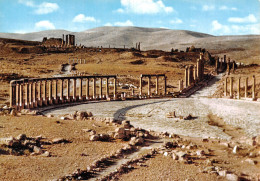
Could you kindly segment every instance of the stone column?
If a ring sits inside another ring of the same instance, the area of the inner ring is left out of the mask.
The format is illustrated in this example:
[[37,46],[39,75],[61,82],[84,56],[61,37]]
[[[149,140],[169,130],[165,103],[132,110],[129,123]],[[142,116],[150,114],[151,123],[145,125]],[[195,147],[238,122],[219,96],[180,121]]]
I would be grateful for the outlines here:
[[235,61],[233,61],[232,66],[233,74],[235,71]]
[[60,83],[60,100],[63,101],[63,80],[61,78]]
[[56,80],[54,80],[54,99],[57,100],[58,91],[57,88],[58,81]]
[[32,88],[32,82],[28,82],[29,88],[29,105],[32,106],[33,92],[32,90],[33,86]]
[[102,78],[100,78],[100,84],[99,87],[100,85],[99,91],[100,89],[99,98],[102,99]]
[[245,82],[245,98],[249,97],[248,96],[248,77],[246,77]]
[[47,80],[43,81],[43,100],[46,101],[47,99]]
[[10,107],[13,107],[14,106],[16,101],[15,102],[16,95],[15,91],[16,93],[16,86],[11,80],[10,85]]
[[116,78],[114,78],[114,97],[116,100],[117,89]]
[[189,87],[188,86],[188,68],[189,67],[185,66],[185,74],[184,78],[185,84],[185,88]]
[[20,84],[16,84],[16,106],[19,106],[20,90],[19,91],[20,88]]
[[140,91],[140,96],[142,96],[142,76],[141,74],[140,81],[140,89],[139,87]]
[[221,58],[220,63],[220,71],[222,71],[223,62],[223,58]]
[[234,78],[230,77],[230,98],[233,98],[233,79]]
[[73,100],[76,100],[76,79],[73,79]]
[[151,77],[149,75],[148,77],[148,95],[149,97],[151,93],[150,80],[151,82]]
[[179,80],[179,91],[183,90],[182,89],[182,84],[181,86],[182,80]]
[[83,99],[82,94],[82,78],[80,78],[79,81],[79,99],[82,100]]
[[167,93],[167,78],[168,77],[164,76],[164,95],[168,94]]
[[96,80],[97,79],[93,78],[93,99],[96,99]]
[[253,75],[253,79],[252,92],[252,99],[255,100],[256,100],[255,86],[256,82],[255,75]]
[[158,86],[159,80],[158,82],[159,77],[157,75],[156,78],[156,95],[158,95],[159,91],[158,92],[159,84]]
[[37,96],[37,82],[33,82],[33,103],[36,104]]
[[67,79],[67,87],[66,85],[67,91],[67,100],[70,101],[70,79]]
[[190,66],[188,66],[187,77],[187,85],[190,86],[191,80],[191,76],[190,72],[191,74]]
[[227,77],[225,77],[225,81],[224,90],[224,96],[227,96]]
[[20,84],[20,90],[19,88],[20,92],[20,107],[23,108],[24,104],[23,100],[24,102],[23,98],[24,94],[23,89],[23,83]]
[[194,83],[197,79],[197,66],[195,64],[193,72],[193,77]]
[[52,100],[52,80],[49,80],[49,100]]
[[238,80],[238,84],[237,87],[238,85],[237,90],[238,88],[237,92],[238,96],[237,94],[239,100],[240,98],[240,80],[241,78],[239,76]]
[[200,82],[200,77],[201,79],[200,74],[200,68],[201,70],[200,65],[200,61],[201,60],[197,59],[197,77]]
[[218,57],[216,61],[215,59],[215,70],[218,75],[218,67],[219,59]]
[[37,100],[41,100],[42,96],[42,87],[41,86],[42,82],[40,80],[38,83],[38,94],[37,98],[38,96]]
[[106,98],[110,97],[109,96],[109,85],[108,80],[110,79],[106,78]]
[[28,83],[25,83],[25,108],[29,108],[28,103]]
[[89,79],[87,77],[86,82],[86,99],[89,99]]
[[190,66],[190,83],[191,85],[194,81],[193,72],[193,66]]
[[230,73],[230,59],[227,63],[227,72],[229,76]]
[[226,55],[224,55],[224,63],[226,63]]

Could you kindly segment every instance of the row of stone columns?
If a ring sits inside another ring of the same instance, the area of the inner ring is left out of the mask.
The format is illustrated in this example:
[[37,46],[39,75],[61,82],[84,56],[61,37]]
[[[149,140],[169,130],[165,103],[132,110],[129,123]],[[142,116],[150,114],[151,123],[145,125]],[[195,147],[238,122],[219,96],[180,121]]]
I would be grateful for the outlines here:
[[[113,89],[114,98],[116,98],[117,89],[116,82],[116,77],[95,77],[88,78],[84,77],[71,77],[59,79],[34,79],[36,80],[31,79],[18,81],[11,81],[10,86],[10,107],[16,107],[20,109],[27,108],[34,108],[39,106],[57,104],[66,102],[87,100],[92,99],[105,98],[109,98],[109,78],[113,78],[114,90]],[[93,90],[92,96],[90,98],[89,83],[92,78],[93,86],[92,85]],[[99,97],[97,97],[96,92],[96,82],[98,78],[100,83],[99,86]],[[83,97],[83,79],[87,80],[86,81],[86,85],[85,94]],[[104,78],[106,82],[105,85],[106,89],[105,96],[102,90]],[[64,96],[64,82],[67,84],[65,86],[66,90],[66,96]],[[79,80],[79,83],[77,87],[77,80]],[[71,94],[71,85],[72,87],[72,97]],[[59,87],[59,93],[58,90],[58,85]]]
[[[234,79],[233,77],[229,77],[230,81],[229,90],[229,97],[231,98],[235,98],[233,97],[234,91],[233,87]],[[240,76],[237,80],[237,98],[240,99],[241,97],[241,93],[240,95],[241,89],[241,78]],[[256,79],[254,75],[252,78],[253,79],[252,90],[252,99],[255,100],[256,98],[255,85],[256,87]],[[224,82],[224,96],[228,96],[228,77],[225,77]],[[248,77],[245,78],[245,83],[244,87],[245,91],[244,97],[247,98],[248,98]]]
[[234,73],[236,66],[236,62],[233,60],[232,62],[229,57],[227,61],[226,59],[226,55],[224,55],[224,58],[218,58],[215,63],[215,69],[216,73],[218,73],[224,71],[226,68],[226,70],[229,75],[231,70],[232,69]]
[[[203,52],[202,54],[201,52],[200,57],[197,61],[197,64],[195,66],[191,65],[189,66],[185,66],[185,68],[184,81],[183,80],[179,80],[179,89],[180,91],[184,88],[190,87],[192,83],[202,81],[204,77],[204,65]],[[184,82],[184,86],[183,85]]]
[[139,86],[140,91],[139,93],[141,97],[143,94],[143,78],[146,77],[148,78],[148,93],[147,91],[148,96],[151,96],[152,92],[151,91],[151,78],[154,77],[155,77],[155,86],[156,84],[155,91],[155,95],[158,95],[159,93],[159,77],[163,77],[164,79],[164,95],[168,94],[167,93],[167,77],[164,75],[143,75],[143,73],[140,77],[140,88]]

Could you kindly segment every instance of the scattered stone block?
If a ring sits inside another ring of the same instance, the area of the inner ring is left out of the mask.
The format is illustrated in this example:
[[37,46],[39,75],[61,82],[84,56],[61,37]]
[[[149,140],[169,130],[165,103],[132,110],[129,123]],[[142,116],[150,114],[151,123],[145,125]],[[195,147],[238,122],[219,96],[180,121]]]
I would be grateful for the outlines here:
[[100,138],[99,135],[91,135],[90,137],[90,141],[99,141]]
[[226,174],[226,179],[229,181],[239,181],[239,177],[236,175],[232,173],[228,173],[230,174]]

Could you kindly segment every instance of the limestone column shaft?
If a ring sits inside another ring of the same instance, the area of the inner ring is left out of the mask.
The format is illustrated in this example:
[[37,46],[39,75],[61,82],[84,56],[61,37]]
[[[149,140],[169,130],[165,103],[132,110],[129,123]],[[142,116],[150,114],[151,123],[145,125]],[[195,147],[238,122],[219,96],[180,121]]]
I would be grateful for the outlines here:
[[150,80],[151,82],[151,77],[148,77],[148,96],[150,96],[151,92],[151,90],[150,83],[151,85]]
[[255,99],[256,99],[255,88],[256,80],[254,75],[253,74],[253,79],[252,92],[252,98]]
[[224,95],[227,96],[227,77],[225,77],[225,81],[224,90]]
[[140,81],[140,89],[139,87],[140,91],[140,95],[142,95],[142,76],[141,74]]
[[28,86],[29,90],[29,101],[28,102],[30,106],[32,103],[32,94],[33,96],[32,91],[32,83],[30,82],[28,82],[29,88]]
[[37,98],[37,82],[33,82],[33,103],[35,103]]
[[41,100],[42,96],[42,84],[41,86],[42,82],[40,80],[38,83],[38,96],[37,100]]
[[61,78],[60,83],[60,100],[63,100],[63,80]]
[[106,78],[106,98],[110,97],[109,96],[109,84],[108,80],[110,79]]
[[14,85],[11,81],[10,86],[10,107],[13,107],[14,106],[16,101],[15,102],[16,95],[15,91],[16,93],[16,88],[15,83]]
[[76,97],[76,79],[73,79],[73,98],[75,101]]
[[200,61],[201,60],[197,59],[197,77],[200,81]]
[[89,97],[89,79],[87,77],[86,82],[86,99],[90,98]]
[[230,77],[230,98],[234,97],[233,96],[233,79],[234,78]]
[[47,100],[47,80],[45,81],[43,81],[43,99],[44,101]]
[[20,90],[19,88],[20,92],[20,106],[23,106],[23,100],[24,102],[23,98],[23,94],[24,94],[23,90],[24,92],[23,87],[23,83],[20,84]]
[[28,83],[25,83],[25,106],[28,106]]
[[159,79],[158,81],[159,77],[157,75],[156,77],[156,95],[158,95],[159,91],[158,92],[159,87],[158,82],[159,84]]
[[195,64],[193,71],[193,80],[196,81],[197,77],[197,71],[196,73],[197,69]]
[[183,90],[182,89],[181,80],[179,80],[179,91]]
[[240,99],[240,80],[241,78],[239,76],[238,81],[238,83],[237,87],[238,85],[237,89],[238,99]]
[[99,92],[99,97],[102,98],[102,78],[100,78],[100,83],[99,87],[101,88],[99,88],[100,94]]
[[93,78],[93,99],[97,98],[96,97],[96,80],[97,79]]
[[115,77],[114,79],[114,98],[116,98],[117,90],[117,85],[116,81],[117,81]]
[[164,95],[168,94],[167,93],[167,78],[168,77],[164,76]]
[[57,86],[58,82],[58,80],[54,80],[54,99],[57,100],[58,92]]
[[67,79],[67,87],[66,85],[67,91],[67,100],[70,100],[70,79]]
[[189,87],[191,83],[191,67],[189,65],[187,75],[187,83]]
[[190,84],[193,83],[194,78],[193,75],[193,66],[191,66],[190,69]]
[[16,106],[19,106],[20,90],[20,84],[16,84]]
[[80,78],[79,81],[79,99],[82,99],[82,78]]
[[185,70],[185,74],[184,78],[185,84],[185,88],[189,87],[188,86],[188,67],[186,65]]
[[52,80],[50,80],[49,83],[49,100],[52,100]]
[[245,98],[249,97],[248,96],[248,77],[246,77],[245,82]]
[[219,59],[218,57],[215,63],[215,70],[218,75],[218,70],[219,66],[218,68],[219,64]]

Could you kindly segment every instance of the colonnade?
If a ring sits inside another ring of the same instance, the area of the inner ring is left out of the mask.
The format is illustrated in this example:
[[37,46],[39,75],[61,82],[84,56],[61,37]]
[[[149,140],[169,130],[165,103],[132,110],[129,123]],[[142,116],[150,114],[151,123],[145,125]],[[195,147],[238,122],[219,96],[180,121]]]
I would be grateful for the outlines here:
[[222,72],[226,70],[229,75],[230,73],[230,72],[232,69],[234,73],[236,67],[236,63],[233,59],[233,61],[230,60],[230,58],[226,59],[226,55],[225,54],[223,58],[218,58],[215,63],[215,69],[216,73]]
[[143,94],[143,78],[147,77],[148,79],[148,96],[151,96],[152,92],[151,91],[151,78],[154,77],[155,77],[155,86],[156,84],[155,91],[155,95],[159,95],[159,78],[162,77],[163,77],[164,83],[164,90],[163,94],[166,95],[167,93],[167,76],[166,78],[165,74],[157,74],[159,75],[153,74],[141,74],[140,79],[140,88],[139,86],[140,91],[139,93],[141,97]]
[[[38,107],[64,103],[88,100],[101,99],[110,98],[109,85],[109,79],[113,79],[113,96],[115,100],[117,92],[117,79],[115,75],[109,75],[107,76],[84,76],[66,77],[62,77],[35,79],[28,79],[14,80],[10,82],[10,107],[14,107],[18,109],[30,108],[34,108]],[[96,88],[97,90],[96,81],[99,80],[99,93],[97,94]],[[93,82],[92,89],[92,94],[90,97],[90,84],[91,80]],[[105,93],[103,90],[103,85],[105,79]],[[83,81],[85,81],[85,89],[83,86]]]
[[[226,97],[235,98],[234,95],[234,81],[236,81],[234,77],[225,77],[224,80],[224,96]],[[252,76],[253,83],[252,84],[251,89],[251,93],[252,93],[250,97],[254,100],[256,100],[256,93],[255,89],[256,85],[256,80],[255,76]],[[249,89],[248,81],[248,77],[245,77],[244,82],[244,96],[242,97],[249,98],[249,93],[248,89]],[[236,88],[237,93],[235,94],[237,94],[236,98],[241,99],[241,77],[238,77],[237,80],[237,90]],[[228,78],[229,80],[229,89],[228,86]],[[229,95],[228,92],[228,88],[229,90]]]
[[[200,57],[197,61],[196,65],[192,66],[194,65],[185,66],[185,68],[184,81],[183,80],[179,80],[179,88],[180,92],[183,88],[186,88],[192,85],[192,83],[202,81],[204,77],[204,64],[203,53],[200,53]],[[184,86],[183,84],[184,83]]]

